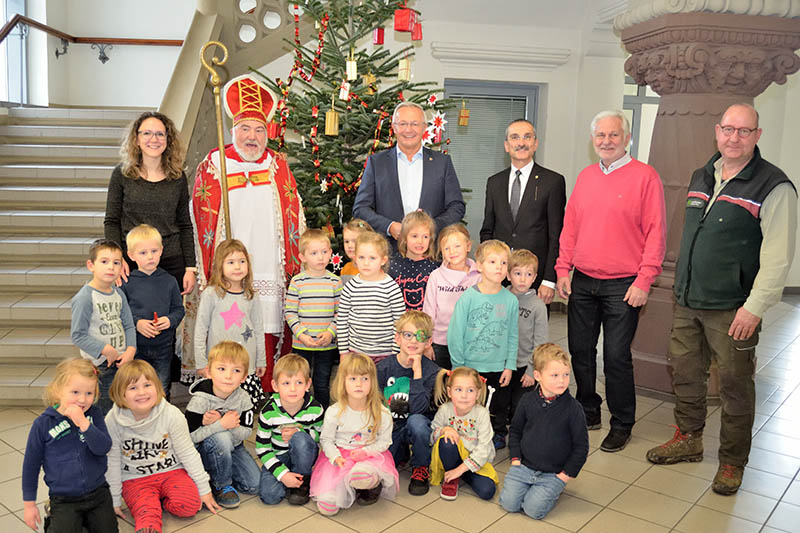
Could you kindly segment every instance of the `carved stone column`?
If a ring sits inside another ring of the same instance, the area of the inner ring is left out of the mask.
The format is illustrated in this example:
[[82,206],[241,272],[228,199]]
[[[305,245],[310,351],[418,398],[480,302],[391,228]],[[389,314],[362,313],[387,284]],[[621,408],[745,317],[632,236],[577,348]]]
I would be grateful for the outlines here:
[[[633,346],[634,371],[637,389],[658,396],[672,395],[671,377],[666,357],[674,302],[672,288],[683,225],[686,193],[692,172],[704,164],[716,151],[714,127],[729,104],[750,102],[772,83],[785,83],[786,76],[800,70],[800,58],[793,52],[800,47],[800,19],[764,16],[762,2],[738,2],[739,14],[712,11],[707,4],[730,4],[723,2],[645,0],[633,3],[632,9],[616,18],[615,25],[627,50],[632,54],[626,62],[625,71],[641,85],[647,84],[661,96],[652,138],[649,163],[658,170],[664,184],[667,216],[667,248],[663,273],[654,285],[649,301],[642,313]],[[786,9],[777,15],[800,16],[800,0],[776,0],[772,7],[782,2]],[[709,395],[716,395],[716,384],[713,378]]]

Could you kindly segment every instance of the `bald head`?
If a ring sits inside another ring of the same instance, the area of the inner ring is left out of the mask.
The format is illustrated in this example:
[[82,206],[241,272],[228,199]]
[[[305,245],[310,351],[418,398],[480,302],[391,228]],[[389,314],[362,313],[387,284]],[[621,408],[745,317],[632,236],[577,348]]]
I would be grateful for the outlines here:
[[757,128],[759,127],[759,114],[756,109],[752,105],[745,103],[737,103],[739,104],[734,104],[728,107],[722,117],[720,124],[726,124],[725,120],[729,113],[733,112],[742,113],[749,116],[753,121],[754,127]]

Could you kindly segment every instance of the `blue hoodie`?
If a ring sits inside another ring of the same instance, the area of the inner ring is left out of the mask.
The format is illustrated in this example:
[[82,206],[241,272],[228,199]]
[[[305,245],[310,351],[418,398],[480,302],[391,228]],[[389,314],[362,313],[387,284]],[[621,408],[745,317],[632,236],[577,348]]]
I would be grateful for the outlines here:
[[157,268],[150,276],[138,270],[131,271],[128,281],[121,288],[127,297],[135,326],[139,319],[153,320],[154,312],[160,317],[167,316],[170,321],[170,327],[151,339],[145,337],[137,331],[137,349],[172,349],[175,337],[175,331],[185,314],[179,287],[174,277],[161,268]]
[[65,416],[61,414],[53,407],[49,407],[34,421],[28,437],[22,469],[22,479],[23,501],[36,501],[39,471],[43,466],[45,475],[44,480],[49,488],[50,497],[56,496],[77,497],[86,495],[95,490],[106,482],[107,454],[111,447],[111,441],[101,409],[93,404],[85,414],[91,423],[86,432],[82,432]]

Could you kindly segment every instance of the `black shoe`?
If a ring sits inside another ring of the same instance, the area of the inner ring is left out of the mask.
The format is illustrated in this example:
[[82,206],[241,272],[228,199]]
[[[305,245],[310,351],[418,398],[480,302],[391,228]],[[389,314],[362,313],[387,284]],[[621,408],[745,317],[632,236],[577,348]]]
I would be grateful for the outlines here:
[[506,447],[506,439],[505,435],[503,435],[495,434],[493,438],[493,444],[496,450],[498,450],[502,449]]
[[624,449],[631,438],[631,434],[630,430],[612,428],[601,444],[600,449],[606,452],[616,452]]
[[377,486],[371,489],[356,489],[356,503],[362,506],[366,506],[371,505],[377,502],[379,498],[382,489],[382,485],[380,482]]
[[586,414],[586,424],[588,430],[596,430],[601,429],[601,418],[600,414],[590,416],[590,415]]
[[292,505],[304,505],[309,502],[310,478],[310,474],[304,476],[302,484],[296,488],[291,488],[288,490],[287,499],[288,503]]
[[411,495],[419,496],[427,494],[429,490],[429,470],[427,466],[419,466],[413,468],[409,485],[408,490]]

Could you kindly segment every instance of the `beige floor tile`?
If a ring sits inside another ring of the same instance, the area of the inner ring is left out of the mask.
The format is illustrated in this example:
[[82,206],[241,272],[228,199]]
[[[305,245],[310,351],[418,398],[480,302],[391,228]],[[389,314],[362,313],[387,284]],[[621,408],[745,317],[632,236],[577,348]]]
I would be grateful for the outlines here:
[[441,487],[431,485],[427,494],[420,496],[415,496],[408,493],[408,486],[410,478],[410,472],[404,469],[399,472],[400,482],[395,501],[398,504],[409,509],[417,511],[436,500],[440,499],[439,495]]
[[743,490],[777,500],[781,497],[789,484],[791,480],[787,478],[766,472],[746,467],[741,488]]
[[14,450],[14,448],[13,448],[4,442],[0,441],[0,456],[1,456]]
[[690,503],[637,487],[631,486],[610,504],[608,508],[627,514],[667,527],[673,527],[683,516],[690,507]]
[[718,465],[717,461],[706,458],[704,461],[696,463],[684,462],[666,466],[666,467],[682,473],[687,474],[707,480],[711,481],[715,476],[718,469]]
[[786,533],[786,531],[771,527],[765,526],[760,531],[760,533]]
[[562,494],[559,499],[556,505],[548,514],[543,521],[570,531],[577,531],[592,519],[596,514],[602,510],[601,506],[589,502],[566,494]]
[[766,432],[760,432],[752,439],[752,447],[759,448],[782,454],[800,458],[800,439],[796,439],[789,437]]
[[786,492],[783,496],[782,501],[795,505],[800,506],[800,481],[794,481]]
[[645,521],[638,518],[620,513],[610,509],[604,509],[585,526],[581,529],[581,533],[606,533],[614,531],[620,532],[623,531],[639,533],[667,533],[669,529],[650,522]]
[[608,432],[608,427],[597,430],[588,431],[589,442],[590,448],[598,449],[606,436]]
[[[22,511],[24,506],[23,505],[21,486],[21,479],[18,477],[0,483],[0,503],[5,508],[13,512]],[[37,503],[45,502],[48,498],[49,490],[44,482],[42,473],[40,473],[39,481],[37,489]],[[21,475],[21,469],[19,474]]]
[[380,531],[398,522],[412,513],[411,510],[387,500],[381,498],[377,503],[366,508],[355,504],[350,508],[341,511],[331,519],[356,531],[367,533],[367,532]]
[[508,513],[497,521],[489,526],[485,531],[491,533],[518,533],[522,532],[529,533],[563,533],[570,530],[564,529],[540,520],[535,520],[522,513]]
[[622,456],[617,454],[598,451],[589,456],[583,470],[598,474],[627,483],[632,483],[646,471],[651,467],[650,463]]
[[641,419],[643,420],[668,425],[675,423],[673,408],[673,404],[665,404],[654,408]]
[[787,531],[797,531],[798,525],[800,522],[800,506],[796,506],[788,503],[782,502],[776,506],[774,511],[766,525]]
[[165,533],[170,533],[174,531],[179,531],[189,533],[218,533],[225,530],[225,533],[248,533],[248,530],[242,528],[231,522],[226,520],[221,514],[216,516],[210,515],[198,521],[195,521],[182,527],[168,526],[165,521],[163,529]]
[[496,503],[482,500],[469,494],[462,494],[460,490],[458,498],[454,501],[447,501],[440,498],[424,508],[419,512],[427,516],[449,524],[454,527],[465,531],[474,532],[481,531],[507,513]]
[[748,467],[764,471],[785,477],[794,477],[800,467],[800,459],[772,452],[758,448],[752,448],[748,460]]
[[[163,529],[165,533],[183,530],[185,528],[189,528],[185,531],[193,531],[197,523],[206,520],[214,515],[204,507],[194,517],[188,518],[179,518],[163,510],[162,519]],[[205,530],[208,531],[215,531],[213,530]]]
[[784,419],[774,417],[768,420],[761,429],[762,434],[764,432],[800,439],[800,425],[795,421],[784,420]]
[[603,506],[607,505],[617,496],[626,489],[628,485],[610,478],[588,471],[584,469],[579,473],[578,477],[568,483],[565,489],[566,493],[590,502]]
[[32,530],[27,527],[21,516],[18,516],[14,514],[8,514],[0,517],[0,530],[4,533],[31,533]]
[[[28,435],[30,431],[30,425],[23,425],[0,432],[0,440],[7,444],[16,450],[23,451],[26,447]],[[2,461],[1,456],[0,457],[0,461]]]
[[386,533],[407,533],[411,531],[418,532],[425,532],[429,531],[439,533],[457,533],[461,531],[429,517],[418,514],[412,514],[412,515],[400,521],[384,531]]
[[757,533],[761,525],[751,522],[709,509],[695,506],[686,515],[678,524],[673,531],[689,533]]
[[635,436],[658,443],[663,443],[673,437],[675,430],[671,425],[653,422],[649,420],[639,420],[634,426],[632,430],[632,435]]
[[755,409],[755,413],[767,416],[772,416],[780,407],[782,403],[767,401],[756,405]]
[[728,496],[718,495],[709,489],[696,504],[747,520],[761,524],[765,522],[777,504],[777,500],[772,499],[746,491],[740,490],[735,494]]
[[285,529],[281,533],[353,533],[353,530],[319,514],[314,514],[308,518]]
[[[277,505],[265,505],[256,496],[241,504],[238,508],[221,511],[220,516],[248,530],[267,533],[278,531],[307,518],[314,513],[305,507],[289,505],[285,500]],[[264,520],[265,515],[269,515],[269,520]]]
[[635,485],[662,494],[692,503],[696,502],[710,485],[709,481],[676,471],[670,467],[654,466],[635,481]]
[[495,471],[507,473],[511,465],[510,464],[510,459],[506,459],[500,462],[495,461],[494,464]]
[[0,431],[22,425],[30,425],[36,419],[37,415],[27,409],[10,408],[0,411]]
[[616,452],[617,454],[637,460],[642,461],[646,460],[646,455],[647,451],[661,443],[650,441],[633,435],[632,438],[623,450]]
[[7,481],[12,479],[21,477],[22,463],[24,456],[23,454],[16,451],[11,452],[0,456],[0,482]]

